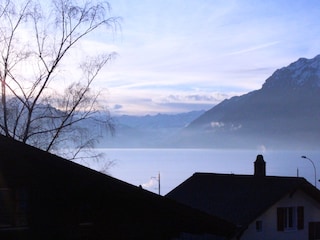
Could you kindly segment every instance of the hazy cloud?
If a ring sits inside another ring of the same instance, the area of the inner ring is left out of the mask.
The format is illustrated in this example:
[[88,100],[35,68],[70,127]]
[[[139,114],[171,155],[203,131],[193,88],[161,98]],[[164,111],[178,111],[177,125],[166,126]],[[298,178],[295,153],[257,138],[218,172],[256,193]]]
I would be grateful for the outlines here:
[[121,108],[112,108],[113,113],[119,115],[123,114],[136,115],[141,115],[163,113],[178,113],[187,112],[195,110],[207,110],[211,108],[225,99],[233,96],[236,94],[230,94],[230,95],[218,93],[212,92],[214,93],[208,92],[209,93],[202,92],[198,94],[194,94],[186,92],[182,92],[179,94],[171,94],[165,95],[161,90],[157,91],[149,91],[148,89],[136,91],[137,95],[131,95],[130,92],[132,91],[122,91],[111,93],[110,99],[114,101],[118,100],[122,102]]
[[219,128],[224,126],[224,123],[222,122],[211,122],[210,124],[212,128]]
[[231,126],[231,130],[234,130],[235,131],[242,128],[242,125],[240,124],[232,124]]
[[226,55],[234,55],[243,54],[255,51],[260,50],[267,48],[268,48],[274,45],[279,44],[279,41],[275,41],[273,42],[262,44],[255,46],[254,46],[244,49],[233,52],[232,52]]
[[141,186],[144,188],[151,189],[149,188],[156,187],[158,184],[158,180],[155,178],[149,178],[151,179],[147,182],[142,184]]
[[181,95],[177,94],[174,95],[172,94],[159,99],[159,101],[166,103],[175,103],[179,102],[192,103],[196,104],[199,103],[209,103],[213,105],[214,105],[229,97],[227,94],[214,93],[212,94],[209,93],[205,94],[184,94],[186,95],[180,94]]
[[115,104],[113,107],[114,110],[118,110],[123,108],[124,107],[120,104]]

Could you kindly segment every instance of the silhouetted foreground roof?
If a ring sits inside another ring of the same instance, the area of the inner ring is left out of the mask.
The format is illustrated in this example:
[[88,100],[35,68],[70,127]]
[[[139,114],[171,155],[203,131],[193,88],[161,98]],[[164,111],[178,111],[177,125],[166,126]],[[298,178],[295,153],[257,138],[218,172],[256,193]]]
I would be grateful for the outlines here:
[[17,186],[26,188],[30,193],[30,228],[34,230],[30,234],[35,234],[39,231],[50,236],[50,231],[57,233],[57,228],[62,228],[61,232],[70,230],[70,226],[75,227],[73,222],[77,216],[77,209],[86,204],[90,204],[93,214],[92,218],[94,229],[93,233],[97,236],[108,236],[112,239],[152,239],[155,234],[163,239],[167,239],[182,232],[195,233],[205,233],[224,236],[232,235],[235,229],[234,225],[226,221],[166,198],[106,175],[83,166],[0,135],[0,147],[1,151],[0,164],[0,188],[9,188]]
[[303,178],[295,177],[281,177],[269,176],[259,177],[251,175],[217,174],[213,173],[196,173],[165,196],[173,199],[206,212],[215,216],[218,216],[236,224],[244,226],[248,224],[287,194],[292,193],[299,189],[307,193],[320,202],[320,195],[317,189]]

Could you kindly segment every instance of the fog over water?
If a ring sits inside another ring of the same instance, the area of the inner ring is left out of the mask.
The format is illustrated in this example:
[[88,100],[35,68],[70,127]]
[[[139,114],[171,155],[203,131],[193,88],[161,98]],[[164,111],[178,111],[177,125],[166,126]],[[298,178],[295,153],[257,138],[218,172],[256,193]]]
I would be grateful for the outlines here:
[[105,153],[104,160],[99,162],[87,162],[82,164],[98,170],[102,170],[106,160],[115,161],[115,164],[108,170],[108,174],[116,178],[137,186],[141,185],[146,189],[158,194],[158,175],[160,172],[160,185],[161,195],[165,195],[196,172],[205,172],[235,174],[253,174],[254,167],[253,162],[255,161],[258,154],[262,154],[266,163],[266,174],[270,176],[299,176],[307,179],[310,183],[314,184],[315,180],[314,168],[311,162],[307,159],[301,158],[302,155],[306,156],[312,160],[316,169],[316,177],[317,183],[320,187],[318,180],[320,177],[320,151],[305,151],[301,150],[291,151],[273,151],[262,148],[257,150],[236,150],[196,149],[136,149],[132,148],[126,149],[97,149],[97,151]]

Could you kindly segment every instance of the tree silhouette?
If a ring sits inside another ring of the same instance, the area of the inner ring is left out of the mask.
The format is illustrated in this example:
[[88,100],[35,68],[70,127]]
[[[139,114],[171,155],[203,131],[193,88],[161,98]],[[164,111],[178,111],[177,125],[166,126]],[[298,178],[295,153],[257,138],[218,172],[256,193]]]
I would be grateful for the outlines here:
[[114,58],[115,52],[105,52],[99,49],[100,53],[88,56],[81,52],[81,45],[90,35],[99,30],[105,30],[99,37],[101,38],[115,32],[120,26],[118,17],[110,16],[110,5],[104,2],[60,0],[49,1],[51,5],[46,5],[42,2],[30,0],[23,3],[10,0],[0,2],[0,70],[1,92],[0,121],[0,133],[6,136],[37,147],[49,152],[54,152],[69,158],[76,158],[82,150],[92,148],[98,132],[90,130],[82,126],[93,121],[101,127],[108,130],[113,130],[112,121],[107,111],[100,106],[98,100],[99,92],[93,91],[92,86],[94,81],[105,65]]

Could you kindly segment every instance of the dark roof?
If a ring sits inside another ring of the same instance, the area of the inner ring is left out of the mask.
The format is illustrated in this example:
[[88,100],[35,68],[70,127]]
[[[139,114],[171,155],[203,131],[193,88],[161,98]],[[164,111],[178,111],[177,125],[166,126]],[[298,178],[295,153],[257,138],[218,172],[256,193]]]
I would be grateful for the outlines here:
[[[159,195],[150,192],[112,177],[88,168],[57,156],[0,135],[0,147],[1,151],[0,164],[0,187],[10,187],[20,185],[24,185],[36,193],[38,198],[41,198],[63,207],[76,205],[76,201],[94,201],[96,209],[102,207],[98,211],[102,219],[109,219],[112,224],[118,223],[127,226],[131,222],[135,221],[133,225],[139,222],[145,224],[144,228],[141,224],[139,230],[145,232],[147,227],[160,225],[164,229],[163,231],[199,233],[208,233],[226,236],[232,234],[235,228],[233,224],[219,218],[200,211]],[[32,217],[37,216],[34,212]],[[116,229],[111,227],[106,229]],[[45,207],[51,204],[47,203]],[[108,218],[105,217],[107,212]],[[125,223],[122,221],[129,221]]]
[[249,175],[219,174],[208,173],[196,173],[173,190],[167,194],[167,197],[174,199],[183,203],[201,210],[213,215],[218,216],[239,225],[245,226],[251,222],[275,203],[287,194],[292,193],[299,189],[307,193],[320,202],[320,194],[317,189],[303,178],[295,177],[282,177],[270,176],[260,177]]

